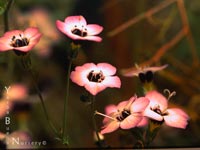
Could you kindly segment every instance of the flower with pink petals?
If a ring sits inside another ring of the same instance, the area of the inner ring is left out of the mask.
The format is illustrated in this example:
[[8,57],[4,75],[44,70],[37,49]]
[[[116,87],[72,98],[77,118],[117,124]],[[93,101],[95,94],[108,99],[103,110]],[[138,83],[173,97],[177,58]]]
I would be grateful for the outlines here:
[[110,105],[106,107],[105,112],[106,110],[106,115],[105,115],[98,112],[95,113],[106,117],[103,119],[104,126],[102,130],[101,129],[101,134],[109,133],[114,131],[118,129],[119,127],[123,129],[128,129],[133,128],[139,126],[141,126],[140,122],[143,120],[143,112],[149,103],[149,101],[147,98],[143,97],[137,98],[136,96],[132,97],[129,100],[120,102],[117,106],[115,105]]
[[58,29],[69,37],[74,40],[88,40],[92,41],[101,42],[102,39],[98,36],[95,35],[99,34],[103,29],[103,27],[99,25],[95,24],[88,24],[83,16],[68,16],[70,17],[66,17],[64,22],[63,22],[59,20],[56,21],[56,25]]
[[0,140],[6,145],[6,149],[32,149],[34,148],[34,144],[31,143],[33,142],[32,139],[31,134],[26,131],[20,130],[16,130],[18,131],[15,131],[10,134],[0,132]]
[[189,117],[184,111],[178,108],[168,108],[168,101],[163,95],[156,91],[151,91],[147,93],[145,97],[149,99],[150,101],[149,105],[147,107],[144,112],[144,115],[150,118],[159,122],[163,122],[164,121],[166,125],[173,127],[185,129],[187,125]]
[[8,99],[12,101],[16,101],[21,100],[19,101],[23,100],[28,97],[28,93],[27,88],[25,85],[18,83],[17,83],[10,85],[11,86],[5,88],[4,93],[3,91],[4,98]]
[[27,88],[25,85],[18,83],[14,84],[13,84],[8,87],[5,87],[4,91],[3,92],[3,96],[1,100],[0,98],[0,118],[2,118],[7,114],[8,110],[12,110],[15,102],[19,102],[19,103],[23,102],[27,102],[26,99],[28,97],[28,93]]
[[6,32],[0,39],[0,51],[16,50],[17,51],[23,52],[27,52],[31,50],[39,41],[42,34],[38,31],[38,29],[34,27],[29,27],[31,28],[28,28],[24,31],[18,30],[14,30]]
[[75,68],[75,71],[72,71],[70,77],[73,82],[81,86],[84,86],[88,92],[89,91],[92,95],[95,95],[108,87],[115,88],[120,88],[121,86],[121,82],[119,77],[115,76],[113,76],[116,72],[116,68],[113,66],[107,63],[100,63],[96,65],[93,63],[87,63],[82,66],[79,66]]
[[165,65],[157,67],[140,67],[136,65],[136,67],[135,68],[127,69],[122,70],[122,74],[127,77],[138,76],[142,82],[151,82],[153,79],[153,73],[164,69],[169,65]]
[[12,108],[13,107],[13,103],[12,102],[5,99],[0,99],[0,119],[7,115],[8,110]]

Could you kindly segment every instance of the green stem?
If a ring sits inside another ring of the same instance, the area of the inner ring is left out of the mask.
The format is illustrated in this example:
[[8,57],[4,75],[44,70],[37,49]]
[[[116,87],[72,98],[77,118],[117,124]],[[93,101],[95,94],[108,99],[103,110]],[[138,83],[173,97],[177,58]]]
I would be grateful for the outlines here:
[[7,32],[9,29],[8,17],[8,13],[11,6],[13,0],[8,0],[8,3],[5,10],[4,15],[4,32]]
[[34,74],[31,68],[30,69],[30,64],[26,64],[28,63],[26,62],[31,63],[31,62],[30,58],[27,56],[28,58],[27,59],[29,59],[27,62],[26,58],[27,57],[23,57],[22,55],[22,62],[24,66],[25,69],[28,70],[31,75],[33,82],[34,86],[37,91],[38,96],[41,102],[44,113],[49,125],[50,125],[51,128],[58,137],[59,135],[56,129],[53,124],[49,118],[46,107],[45,106],[44,100],[40,90],[36,81],[35,75]]
[[[4,24],[4,32],[7,32],[9,30],[8,15],[9,10],[13,1],[14,0],[8,0],[7,5],[6,3],[6,7],[3,17],[4,22],[3,20]],[[9,62],[8,65],[8,77],[10,83],[11,78],[12,80],[11,76],[13,73],[14,63],[13,62],[13,58],[11,54],[7,54],[6,56],[9,61],[7,62]]]
[[97,128],[95,117],[95,110],[96,112],[95,107],[95,96],[92,95],[91,107],[92,113],[92,119],[93,125],[95,132],[98,142],[99,144],[101,140],[100,139]]
[[42,105],[42,107],[44,111],[45,116],[50,126],[54,132],[58,135],[58,133],[56,129],[53,124],[49,118],[46,107],[44,101],[43,97],[37,84],[35,80],[35,77],[32,71],[30,70],[31,75],[33,79],[33,81],[35,88],[36,89],[40,100]]
[[72,59],[69,59],[69,61],[67,73],[67,78],[66,87],[67,85],[66,89],[67,87],[66,92],[66,97],[64,103],[64,113],[63,117],[64,115],[63,120],[63,137],[62,135],[63,139],[62,137],[63,143],[64,144],[68,144],[68,141],[66,129],[67,127],[66,128],[67,124],[67,107],[69,96],[69,81],[71,69],[72,63]]
[[150,119],[148,127],[146,131],[145,140],[145,148],[148,148],[151,143],[155,138],[159,130],[162,123],[151,120]]

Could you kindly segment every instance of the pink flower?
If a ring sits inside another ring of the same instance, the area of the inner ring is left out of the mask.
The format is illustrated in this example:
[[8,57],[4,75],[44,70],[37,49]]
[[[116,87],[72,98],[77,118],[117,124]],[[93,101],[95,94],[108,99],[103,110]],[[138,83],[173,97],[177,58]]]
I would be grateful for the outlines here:
[[62,22],[58,20],[56,21],[56,25],[58,29],[69,37],[74,40],[89,40],[99,42],[101,42],[102,39],[98,36],[94,36],[100,33],[103,29],[103,27],[96,24],[88,24],[83,16],[68,16],[70,17],[66,17],[64,22]]
[[0,51],[17,50],[17,51],[26,52],[30,51],[39,41],[41,36],[41,34],[38,30],[38,29],[34,27],[29,27],[31,28],[27,28],[25,31],[17,30],[9,31],[4,34],[3,37],[0,38]]
[[97,112],[95,113],[101,115],[105,116],[104,121],[103,119],[104,126],[100,133],[103,134],[112,132],[118,129],[119,127],[123,129],[129,129],[135,127],[139,125],[139,126],[141,125],[140,123],[143,119],[143,112],[149,103],[149,101],[147,98],[143,97],[137,98],[135,95],[133,98],[132,96],[129,100],[120,102],[117,106],[113,105],[110,105],[106,107],[106,115]]
[[3,92],[3,96],[1,100],[0,98],[0,118],[4,118],[2,117],[6,116],[7,112],[12,110],[15,102],[26,102],[26,98],[28,97],[28,92],[26,86],[25,86],[22,84],[17,83],[15,84],[10,85],[12,86],[6,87],[5,88]]
[[122,70],[122,74],[127,77],[138,76],[140,78],[141,82],[151,82],[153,79],[153,74],[154,72],[162,70],[168,66],[169,65],[162,65],[164,66],[156,67],[144,67],[144,68],[137,66],[134,68]]
[[189,116],[182,110],[178,108],[168,108],[168,102],[166,98],[161,94],[156,91],[151,91],[147,93],[145,97],[149,99],[150,101],[149,105],[147,107],[144,112],[144,115],[154,120],[156,120],[160,122],[162,122],[164,121],[167,125],[172,127],[181,128],[185,129],[187,125],[187,121],[189,118]]
[[5,88],[4,93],[3,91],[4,98],[8,99],[12,101],[23,100],[28,97],[28,93],[27,89],[25,85],[18,83],[17,83],[10,85],[11,86]]
[[143,73],[144,74],[148,72],[149,71],[151,71],[153,73],[157,71],[159,71],[165,69],[168,65],[167,64],[162,66],[156,67],[140,67],[136,65],[136,67],[134,68],[128,69],[124,69],[122,72],[123,75],[129,77],[135,76],[139,76],[139,74]]
[[116,68],[113,66],[107,63],[100,63],[96,65],[93,63],[87,63],[82,66],[79,66],[75,68],[75,71],[72,71],[70,77],[72,81],[80,86],[84,86],[88,92],[89,91],[92,95],[95,95],[108,87],[115,88],[120,88],[121,86],[121,82],[118,76],[113,76],[116,72]]
[[8,149],[31,149],[35,148],[35,145],[30,143],[34,142],[33,141],[33,140],[29,132],[21,130],[16,130],[18,131],[15,131],[10,134],[8,134],[0,133],[1,134],[0,137],[4,138],[3,142],[5,142],[7,150]]
[[7,115],[8,110],[12,108],[13,107],[13,103],[12,102],[5,99],[0,99],[0,119]]

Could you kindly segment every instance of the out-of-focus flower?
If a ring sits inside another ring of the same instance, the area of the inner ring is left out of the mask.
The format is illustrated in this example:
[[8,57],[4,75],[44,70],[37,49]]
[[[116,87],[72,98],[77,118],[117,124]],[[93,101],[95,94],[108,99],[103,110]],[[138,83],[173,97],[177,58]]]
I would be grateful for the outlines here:
[[5,139],[6,135],[4,133],[0,132],[0,140],[1,140]]
[[18,30],[14,30],[6,32],[0,39],[0,51],[17,50],[15,51],[27,52],[29,51],[39,42],[40,38],[42,35],[38,30],[38,29],[34,27],[29,27],[31,28],[28,28],[24,31]]
[[84,86],[88,92],[89,91],[92,95],[95,95],[103,90],[108,87],[115,88],[120,88],[121,86],[121,82],[119,77],[115,76],[113,76],[116,72],[116,68],[113,66],[107,63],[100,63],[96,65],[93,63],[87,63],[82,66],[79,66],[75,68],[75,71],[72,71],[70,77],[72,81],[80,86]]
[[12,108],[13,104],[12,102],[8,101],[5,99],[0,99],[0,118],[4,118],[2,117],[6,116],[7,112]]
[[148,81],[146,82],[148,82],[152,81],[153,77],[153,73],[157,71],[159,71],[164,69],[168,66],[167,64],[162,66],[156,67],[140,67],[136,65],[136,67],[135,68],[127,69],[122,70],[122,75],[127,76],[125,77],[130,77],[135,76],[139,77],[142,82]]
[[17,84],[10,85],[9,87],[6,87],[3,93],[4,97],[10,100],[22,100],[26,98],[27,96],[27,88],[22,84],[17,83]]
[[115,105],[110,105],[106,107],[105,112],[106,110],[106,115],[97,112],[95,113],[101,115],[105,116],[104,120],[103,121],[104,125],[103,128],[100,133],[103,134],[112,132],[118,129],[119,127],[123,129],[129,129],[138,126],[138,125],[141,126],[141,124],[138,124],[142,121],[143,117],[143,112],[149,103],[149,101],[147,98],[143,97],[137,98],[135,95],[133,98],[132,96],[129,100],[120,102],[117,106]]
[[189,117],[184,111],[178,108],[168,108],[168,101],[163,95],[156,91],[149,91],[146,95],[145,97],[150,100],[150,102],[146,109],[145,108],[144,115],[152,119],[157,121],[162,122],[164,121],[166,125],[173,127],[180,128],[181,128],[185,129],[187,125]]
[[53,17],[52,19],[52,14],[53,12],[48,10],[43,7],[35,7],[26,11],[22,11],[18,9],[15,10],[15,16],[18,16],[13,18],[16,23],[19,27],[23,27],[26,23],[27,26],[36,27],[41,31],[42,31],[42,37],[39,42],[35,47],[34,52],[35,53],[39,56],[43,57],[47,57],[51,55],[52,49],[54,45],[58,42],[59,42],[61,36],[60,36],[59,32],[56,27],[55,28]]
[[35,143],[33,144],[31,140],[32,140],[32,139],[28,132],[17,130],[19,131],[15,131],[8,135],[3,133],[0,133],[0,140],[3,140],[5,142],[7,150],[8,149],[31,149],[35,147],[35,146],[39,146]]
[[66,17],[64,22],[63,22],[59,20],[56,21],[56,25],[58,29],[69,37],[74,40],[88,40],[92,41],[101,42],[101,37],[97,36],[96,35],[100,33],[103,29],[103,27],[99,25],[95,24],[88,24],[83,16],[68,16],[70,17]]
[[27,93],[27,89],[24,85],[20,84],[14,84],[10,86],[5,88],[3,93],[3,97],[0,101],[0,118],[4,118],[2,117],[6,116],[7,112],[11,111],[13,108],[15,102],[25,102],[25,98],[26,99],[28,94]]

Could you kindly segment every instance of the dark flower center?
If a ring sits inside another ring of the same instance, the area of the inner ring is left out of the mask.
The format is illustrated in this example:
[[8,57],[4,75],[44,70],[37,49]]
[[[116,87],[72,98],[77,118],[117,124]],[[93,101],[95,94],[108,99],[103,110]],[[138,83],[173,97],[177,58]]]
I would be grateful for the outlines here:
[[88,29],[84,28],[84,26],[82,26],[82,30],[76,27],[78,26],[75,25],[73,30],[71,32],[76,35],[83,37],[86,37],[87,35],[87,30]]
[[121,122],[122,121],[126,118],[131,114],[129,110],[123,110],[120,115],[116,117],[117,120]]
[[158,105],[157,107],[153,108],[151,108],[151,110],[161,115],[162,116],[168,115],[168,114],[167,110],[166,112],[162,112],[159,107]]
[[[28,45],[29,44],[29,40],[26,38],[16,39],[16,38],[14,35],[12,38],[11,46],[16,47],[23,47]],[[21,38],[21,35],[20,36]]]
[[144,73],[139,73],[139,77],[141,82],[143,83],[147,82],[151,82],[153,79],[153,72],[152,71],[148,71]]
[[94,82],[101,83],[105,78],[105,76],[104,76],[102,71],[101,71],[97,73],[93,71],[95,70],[92,70],[88,75],[87,77],[89,81]]

